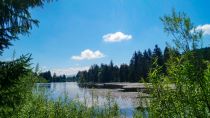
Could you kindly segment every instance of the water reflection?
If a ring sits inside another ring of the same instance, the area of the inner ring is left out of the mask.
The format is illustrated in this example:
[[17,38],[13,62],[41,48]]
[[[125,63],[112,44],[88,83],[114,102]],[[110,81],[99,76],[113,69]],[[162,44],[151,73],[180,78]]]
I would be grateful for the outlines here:
[[134,110],[137,106],[137,99],[138,93],[136,92],[121,92],[116,89],[94,89],[80,88],[76,82],[65,82],[61,83],[37,83],[36,87],[36,91],[39,91],[44,88],[48,94],[49,96],[47,97],[54,99],[56,99],[60,97],[65,97],[63,96],[67,95],[67,97],[73,100],[76,99],[84,103],[89,106],[96,104],[100,106],[103,106],[107,101],[109,97],[119,105],[120,109],[120,111],[124,113],[128,117],[132,117],[133,112]]

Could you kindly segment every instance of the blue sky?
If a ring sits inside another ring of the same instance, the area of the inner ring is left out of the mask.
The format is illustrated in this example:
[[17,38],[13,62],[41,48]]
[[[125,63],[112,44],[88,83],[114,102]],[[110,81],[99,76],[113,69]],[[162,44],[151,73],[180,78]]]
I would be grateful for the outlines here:
[[5,51],[1,59],[7,60],[11,58],[14,50],[15,50],[17,57],[22,54],[31,53],[33,58],[32,63],[34,64],[39,63],[42,70],[51,70],[58,73],[75,74],[78,70],[87,69],[91,64],[109,63],[111,59],[115,64],[128,63],[134,51],[138,50],[142,51],[149,48],[153,49],[154,45],[157,44],[163,49],[165,46],[166,41],[170,42],[170,38],[163,32],[163,28],[160,17],[166,14],[170,14],[173,7],[178,11],[184,11],[190,16],[195,25],[205,29],[207,33],[204,37],[204,45],[207,46],[210,44],[210,13],[209,0],[57,0],[59,1],[44,5],[44,8],[37,8],[32,10],[32,16],[40,21],[39,27],[35,27],[31,30],[31,34],[28,36],[20,36],[20,40],[13,42],[14,45]]

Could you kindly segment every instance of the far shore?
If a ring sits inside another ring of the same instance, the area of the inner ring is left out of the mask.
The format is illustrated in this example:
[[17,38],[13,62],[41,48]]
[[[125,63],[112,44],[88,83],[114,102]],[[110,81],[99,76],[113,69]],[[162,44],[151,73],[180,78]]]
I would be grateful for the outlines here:
[[138,83],[122,82],[113,82],[109,83],[79,83],[77,84],[81,87],[91,88],[104,89],[118,89],[119,91],[126,92],[141,92],[148,93],[148,89],[146,88],[145,84],[150,85],[150,83]]

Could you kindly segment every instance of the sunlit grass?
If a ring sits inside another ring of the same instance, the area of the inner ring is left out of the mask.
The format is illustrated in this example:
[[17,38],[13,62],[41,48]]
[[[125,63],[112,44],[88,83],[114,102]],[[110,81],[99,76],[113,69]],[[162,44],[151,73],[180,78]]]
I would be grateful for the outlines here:
[[107,118],[120,117],[119,109],[118,105],[114,102],[109,101],[101,107],[96,104],[96,105],[89,107],[85,104],[76,100],[71,100],[66,97],[65,98],[51,99],[47,98],[47,96],[43,94],[34,94],[32,95],[27,97],[27,101],[17,113],[12,117],[29,118],[27,117],[34,118]]

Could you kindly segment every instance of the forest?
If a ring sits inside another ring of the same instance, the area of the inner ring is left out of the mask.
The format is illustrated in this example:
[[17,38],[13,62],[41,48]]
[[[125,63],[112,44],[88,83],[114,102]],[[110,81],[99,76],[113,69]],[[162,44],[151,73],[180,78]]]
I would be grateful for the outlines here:
[[[186,13],[172,10],[172,13],[162,16],[160,20],[163,24],[163,31],[172,37],[173,47],[166,47],[162,53],[160,48],[156,45],[153,51],[149,49],[143,52],[138,51],[134,53],[130,61],[129,65],[123,64],[119,67],[111,61],[110,64],[93,65],[88,71],[80,72],[73,78],[80,82],[103,82],[124,81],[135,82],[142,81],[149,82],[149,84],[145,83],[145,87],[149,92],[149,98],[141,97],[141,93],[137,98],[140,105],[145,104],[144,108],[141,107],[135,108],[135,112],[132,117],[139,118],[143,118],[146,110],[147,112],[147,118],[210,118],[210,112],[210,53],[209,48],[205,48],[199,47],[202,42],[203,34],[203,30],[197,30],[190,18]],[[64,99],[50,99],[44,94],[35,92],[34,89],[41,76],[47,79],[47,82],[66,81],[68,77],[65,75],[51,75],[50,70],[45,73],[40,73],[31,66],[32,54],[26,54],[8,61],[4,60],[0,60],[0,117],[3,118],[119,118],[123,116],[120,111],[117,103],[112,102],[108,95],[109,102],[102,107],[88,105],[79,101],[70,100],[64,96]],[[11,47],[13,43],[21,38],[20,35],[29,35],[31,30],[34,26],[38,26],[39,22],[40,21],[31,16],[31,9],[44,6],[46,4],[54,0],[29,0],[25,1],[17,0],[0,0],[0,56],[2,56],[6,49]]]
[[[114,64],[111,60],[110,64],[92,65],[89,70],[85,71],[80,71],[74,76],[69,76],[71,77],[64,75],[57,76],[54,72],[53,76],[50,71],[42,72],[38,76],[42,77],[48,81],[46,82],[69,82],[76,81],[80,83],[96,83],[117,82],[151,82],[148,78],[149,71],[153,68],[153,63],[156,59],[158,65],[162,67],[161,71],[166,74],[167,67],[166,62],[168,61],[169,57],[169,47],[164,47],[166,48],[162,51],[158,46],[159,45],[155,45],[155,47],[152,52],[152,50],[150,49],[142,51],[144,52],[139,51],[135,51],[130,61],[129,65],[127,64],[121,64],[120,66],[114,65]],[[205,60],[210,60],[210,48],[206,46],[206,48],[197,49],[195,50],[199,56]],[[178,56],[182,55],[181,54],[180,52],[174,49],[170,49]]]
[[[76,81],[76,77],[74,76],[66,76],[65,74],[63,75],[56,75],[56,74],[55,72],[52,76],[52,73],[49,71],[45,71],[47,72],[42,72],[38,74],[40,78],[39,81],[40,82],[75,82]],[[40,81],[41,80],[43,81]]]

